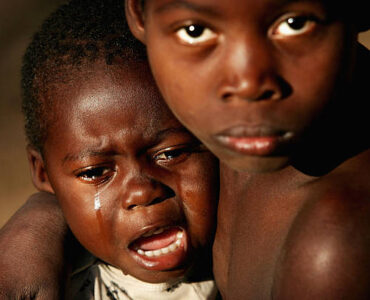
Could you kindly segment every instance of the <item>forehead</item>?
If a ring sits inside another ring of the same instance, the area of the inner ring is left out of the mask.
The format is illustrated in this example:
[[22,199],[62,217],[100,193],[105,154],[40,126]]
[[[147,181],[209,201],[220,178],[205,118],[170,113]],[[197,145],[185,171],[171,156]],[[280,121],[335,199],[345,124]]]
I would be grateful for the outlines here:
[[162,120],[170,119],[174,118],[164,103],[159,93],[146,63],[129,63],[113,65],[107,65],[103,62],[99,62],[91,65],[84,66],[77,70],[73,70],[67,75],[67,79],[55,84],[55,87],[51,89],[53,109],[58,120],[62,120],[66,118],[70,121],[72,119],[83,120],[84,116],[96,115],[100,118],[104,117],[108,118],[103,122],[114,122],[114,120],[122,120],[123,116],[127,123],[134,120],[146,123],[146,126],[153,126]]
[[162,138],[161,132],[174,128],[182,127],[164,103],[157,89],[147,65],[141,64],[108,66],[104,64],[99,64],[81,69],[68,75],[69,79],[56,85],[52,90],[53,94],[53,107],[54,113],[48,121],[47,134],[45,144],[45,154],[56,150],[60,153],[75,153],[90,149],[106,149],[111,148],[115,151],[121,151],[123,147],[131,150],[153,144]]
[[339,6],[343,6],[343,4],[339,4],[331,0],[254,0],[155,0],[151,1],[147,1],[147,5],[144,7],[154,7],[153,13],[162,14],[178,10],[185,10],[210,16],[219,17],[229,13],[237,13],[242,14],[246,17],[256,13],[257,10],[266,9],[272,10],[277,9],[281,9],[287,6],[296,4],[297,3],[309,3],[326,7],[327,9],[330,5],[333,8],[338,9]]

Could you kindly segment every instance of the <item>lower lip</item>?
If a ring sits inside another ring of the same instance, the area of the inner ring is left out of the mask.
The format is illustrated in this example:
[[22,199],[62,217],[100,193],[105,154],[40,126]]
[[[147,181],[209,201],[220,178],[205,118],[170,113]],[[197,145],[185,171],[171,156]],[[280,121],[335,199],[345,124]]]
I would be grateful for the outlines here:
[[234,151],[247,155],[262,156],[266,156],[271,155],[276,152],[278,148],[282,142],[282,136],[272,136],[250,137],[239,137],[221,136],[217,136],[216,138],[220,144]]
[[143,254],[139,254],[137,250],[130,249],[131,254],[138,264],[146,269],[156,271],[162,271],[175,269],[183,264],[186,258],[187,248],[187,240],[186,233],[183,229],[183,237],[179,240],[180,242],[176,249],[166,254],[162,254],[158,256],[149,257]]

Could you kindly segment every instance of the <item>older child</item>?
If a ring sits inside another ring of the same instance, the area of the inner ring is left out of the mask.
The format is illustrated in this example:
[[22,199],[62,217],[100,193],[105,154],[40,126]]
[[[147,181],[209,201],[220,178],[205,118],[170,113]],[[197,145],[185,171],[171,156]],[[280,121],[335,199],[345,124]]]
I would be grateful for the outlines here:
[[[308,1],[166,0],[140,1],[128,0],[128,16],[133,32],[147,45],[153,71],[161,90],[177,117],[197,135],[226,163],[222,165],[221,199],[214,255],[216,259],[215,273],[218,283],[227,299],[365,299],[369,298],[369,188],[368,118],[366,108],[369,60],[367,51],[356,43],[356,31],[368,28],[367,20],[351,9],[361,2]],[[261,174],[246,173],[239,170],[265,172]],[[360,7],[358,11],[368,12]]]
[[215,285],[210,278],[209,261],[211,243],[213,239],[215,210],[218,194],[218,174],[217,161],[173,116],[163,102],[149,71],[143,47],[132,38],[125,25],[122,1],[85,1],[73,0],[60,8],[46,20],[28,48],[24,60],[22,85],[24,93],[23,107],[26,118],[26,131],[29,142],[28,151],[33,183],[39,189],[56,195],[66,220],[74,235],[99,260],[74,273],[67,294],[67,299],[214,299],[216,292]]
[[370,157],[368,132],[369,124],[368,112],[369,52],[356,41],[358,31],[369,28],[368,16],[360,12],[367,11],[361,2],[316,1],[244,0],[159,0],[149,1],[127,0],[127,16],[133,34],[146,44],[152,71],[166,102],[179,120],[197,136],[221,161],[221,191],[216,239],[214,249],[214,274],[222,295],[227,299],[370,299]]

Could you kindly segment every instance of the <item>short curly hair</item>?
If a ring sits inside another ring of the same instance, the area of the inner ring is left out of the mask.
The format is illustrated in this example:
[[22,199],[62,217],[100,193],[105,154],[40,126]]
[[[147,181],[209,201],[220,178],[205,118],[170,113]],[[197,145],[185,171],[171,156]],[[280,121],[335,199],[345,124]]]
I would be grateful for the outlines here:
[[47,133],[48,120],[53,113],[51,108],[50,100],[43,96],[51,81],[57,82],[72,68],[78,68],[85,63],[93,63],[98,60],[104,59],[107,65],[114,64],[116,57],[121,57],[120,61],[146,61],[145,47],[131,35],[125,19],[124,0],[73,0],[61,6],[44,21],[39,30],[34,36],[25,53],[23,59],[21,84],[22,92],[22,108],[25,118],[25,129],[28,142],[34,148],[42,153]]

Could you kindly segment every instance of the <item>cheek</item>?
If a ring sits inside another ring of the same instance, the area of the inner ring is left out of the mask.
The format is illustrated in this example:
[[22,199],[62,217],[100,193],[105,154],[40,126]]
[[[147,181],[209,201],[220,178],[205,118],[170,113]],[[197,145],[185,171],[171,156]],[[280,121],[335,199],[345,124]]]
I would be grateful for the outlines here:
[[290,118],[295,119],[295,123],[296,129],[303,129],[311,126],[312,122],[320,117],[325,111],[325,109],[331,101],[335,100],[340,85],[338,85],[339,75],[338,66],[326,62],[329,60],[321,57],[318,60],[310,64],[310,66],[306,68],[307,73],[302,76],[297,75],[295,81],[295,88],[294,103],[287,102]]
[[95,236],[99,230],[94,208],[94,191],[89,185],[83,185],[73,176],[65,174],[63,169],[56,166],[51,163],[47,163],[48,171],[48,176],[66,220],[69,226],[80,242],[87,242]]
[[[169,50],[163,51],[161,46],[157,46],[158,42],[153,44],[149,43],[148,46],[148,52],[151,68],[157,84],[165,101],[179,120],[191,128],[192,124],[197,123],[204,119],[204,113],[208,106],[202,91],[205,87],[207,80],[199,78],[199,72],[196,72],[198,76],[194,76],[194,68],[200,69],[199,68],[198,64],[192,65],[192,68],[189,68],[190,62],[185,60],[184,58],[181,59],[176,55],[167,54]],[[201,114],[203,118],[199,118]]]
[[[339,53],[334,49],[328,49],[318,54],[309,60],[303,60],[302,67],[305,65],[302,69],[295,67],[296,72],[292,72],[292,76],[296,83],[293,87],[297,93],[301,93],[302,97],[307,94],[306,98],[316,99],[319,98],[327,99],[330,93],[334,90],[335,84],[340,74],[340,63],[338,63],[341,59]],[[338,57],[333,60],[329,57]]]
[[[71,229],[79,240],[84,243],[90,244],[90,240],[95,236],[99,235],[100,227],[99,223],[99,219],[101,219],[101,211],[94,211],[94,195],[88,196],[84,199],[72,196],[65,197],[57,195],[65,217]],[[100,218],[98,213],[96,212],[100,212]],[[71,188],[70,191],[74,191]]]
[[[107,205],[108,201],[102,196],[100,196],[100,200],[103,205],[100,209],[96,210],[95,211],[94,202],[96,194],[84,193],[72,188],[66,188],[65,185],[61,191],[69,191],[69,195],[61,195],[56,191],[57,198],[58,198],[66,220],[73,233],[82,245],[96,256],[97,256],[104,260],[109,261],[112,256],[114,249],[111,245],[114,240],[112,236],[112,232],[111,228],[112,224],[112,217],[109,213],[110,209]],[[75,195],[84,195],[84,198]]]
[[324,40],[313,49],[308,49],[307,52],[301,60],[292,63],[297,63],[290,69],[295,69],[297,73],[293,74],[293,78],[299,78],[300,81],[302,93],[310,94],[314,97],[327,99],[334,90],[334,92],[340,88],[337,81],[341,78],[345,77],[348,72],[349,62],[348,58],[352,55],[348,55],[350,50],[348,47],[347,35],[343,27],[339,24],[333,26]]
[[292,97],[286,101],[282,101],[280,106],[282,110],[277,112],[277,117],[284,121],[284,115],[289,117],[285,118],[288,125],[289,120],[293,122],[295,128],[299,130],[310,126],[311,122],[322,114],[330,101],[334,101],[342,94],[345,87],[343,81],[349,72],[348,53],[345,44],[344,34],[341,27],[334,27],[331,36],[313,48],[309,48],[302,56],[294,57],[286,61],[281,67],[281,72],[284,78],[293,89]]
[[166,103],[172,112],[179,121],[202,141],[207,137],[208,128],[212,121],[207,118],[212,117],[209,113],[209,105],[207,105],[206,101],[199,101],[199,99],[205,99],[199,93],[199,89],[195,89],[183,83],[184,77],[177,75],[175,70],[172,72],[170,71],[166,73],[163,69],[157,73],[153,72],[162,95]]
[[202,156],[194,166],[186,171],[186,174],[181,174],[189,179],[182,182],[180,189],[181,193],[180,197],[182,198],[185,213],[193,245],[201,244],[204,245],[209,243],[215,228],[216,222],[216,213],[218,200],[219,182],[219,173],[218,164],[215,158],[211,155],[207,153],[196,154]]

